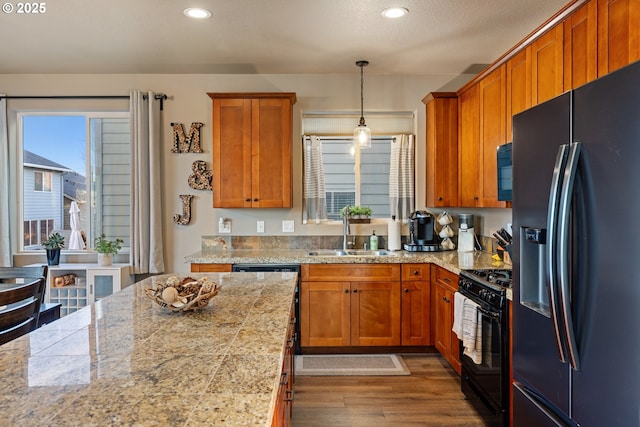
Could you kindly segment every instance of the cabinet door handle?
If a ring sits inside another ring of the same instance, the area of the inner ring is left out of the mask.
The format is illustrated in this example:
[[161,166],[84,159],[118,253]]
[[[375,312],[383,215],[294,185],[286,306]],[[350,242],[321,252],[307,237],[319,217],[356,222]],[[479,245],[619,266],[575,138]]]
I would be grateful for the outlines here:
[[408,288],[404,288],[404,292],[407,293],[409,292],[409,289]]
[[413,274],[417,276],[418,274],[419,276],[419,271],[418,270],[414,270],[413,273]]
[[438,201],[442,201],[444,199],[442,197],[438,197]]
[[246,198],[245,200],[246,202],[250,202],[251,201],[250,198]]
[[349,291],[350,290],[346,289],[345,288],[344,293],[349,293]]
[[356,293],[359,291],[356,289],[354,289],[353,292]]
[[254,202],[258,202],[258,198],[254,198],[253,200]]
[[449,284],[451,283],[449,282],[451,282],[449,278],[445,277],[444,279],[443,277],[443,281]]

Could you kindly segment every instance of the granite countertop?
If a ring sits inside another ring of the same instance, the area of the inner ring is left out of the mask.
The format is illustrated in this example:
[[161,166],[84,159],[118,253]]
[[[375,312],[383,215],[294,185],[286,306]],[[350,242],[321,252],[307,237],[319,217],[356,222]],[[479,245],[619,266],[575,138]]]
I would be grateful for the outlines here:
[[205,309],[184,314],[171,312],[156,305],[143,291],[171,275],[164,275],[146,279],[0,347],[0,406],[4,425],[35,426],[88,426],[123,425],[165,426],[216,425],[270,425],[275,404],[296,280],[296,273],[189,273],[194,278],[205,276],[222,286],[219,292]]
[[438,265],[456,274],[466,269],[511,268],[508,264],[493,259],[491,254],[479,251],[471,252],[446,251],[440,252],[418,252],[398,251],[388,256],[310,256],[311,249],[232,249],[228,250],[209,250],[201,251],[185,257],[185,262],[190,263],[217,264],[240,264],[251,263],[274,264],[363,263],[431,263]]

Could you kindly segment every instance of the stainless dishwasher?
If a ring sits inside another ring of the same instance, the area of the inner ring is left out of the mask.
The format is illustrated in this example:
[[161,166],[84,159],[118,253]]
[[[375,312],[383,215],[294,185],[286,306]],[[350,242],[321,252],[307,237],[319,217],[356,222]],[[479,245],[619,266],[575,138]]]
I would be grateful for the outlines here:
[[300,285],[301,281],[300,272],[300,265],[296,264],[234,264],[232,267],[232,272],[272,272],[297,273],[297,281],[295,289],[294,303],[295,321],[295,334],[294,338],[296,354],[301,354],[300,337]]

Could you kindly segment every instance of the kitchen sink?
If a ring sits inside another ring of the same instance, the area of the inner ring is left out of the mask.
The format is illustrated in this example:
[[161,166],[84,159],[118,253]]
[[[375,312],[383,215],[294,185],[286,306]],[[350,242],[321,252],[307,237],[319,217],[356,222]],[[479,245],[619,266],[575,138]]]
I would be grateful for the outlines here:
[[309,256],[352,256],[363,257],[392,256],[396,256],[393,252],[385,250],[355,250],[325,249],[307,252]]

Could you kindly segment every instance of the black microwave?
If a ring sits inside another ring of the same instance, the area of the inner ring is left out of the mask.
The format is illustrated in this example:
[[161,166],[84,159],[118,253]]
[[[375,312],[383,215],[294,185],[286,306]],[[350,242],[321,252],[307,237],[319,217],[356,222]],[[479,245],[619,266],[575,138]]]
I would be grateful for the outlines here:
[[497,173],[498,195],[498,201],[512,201],[512,142],[498,147],[497,152]]

